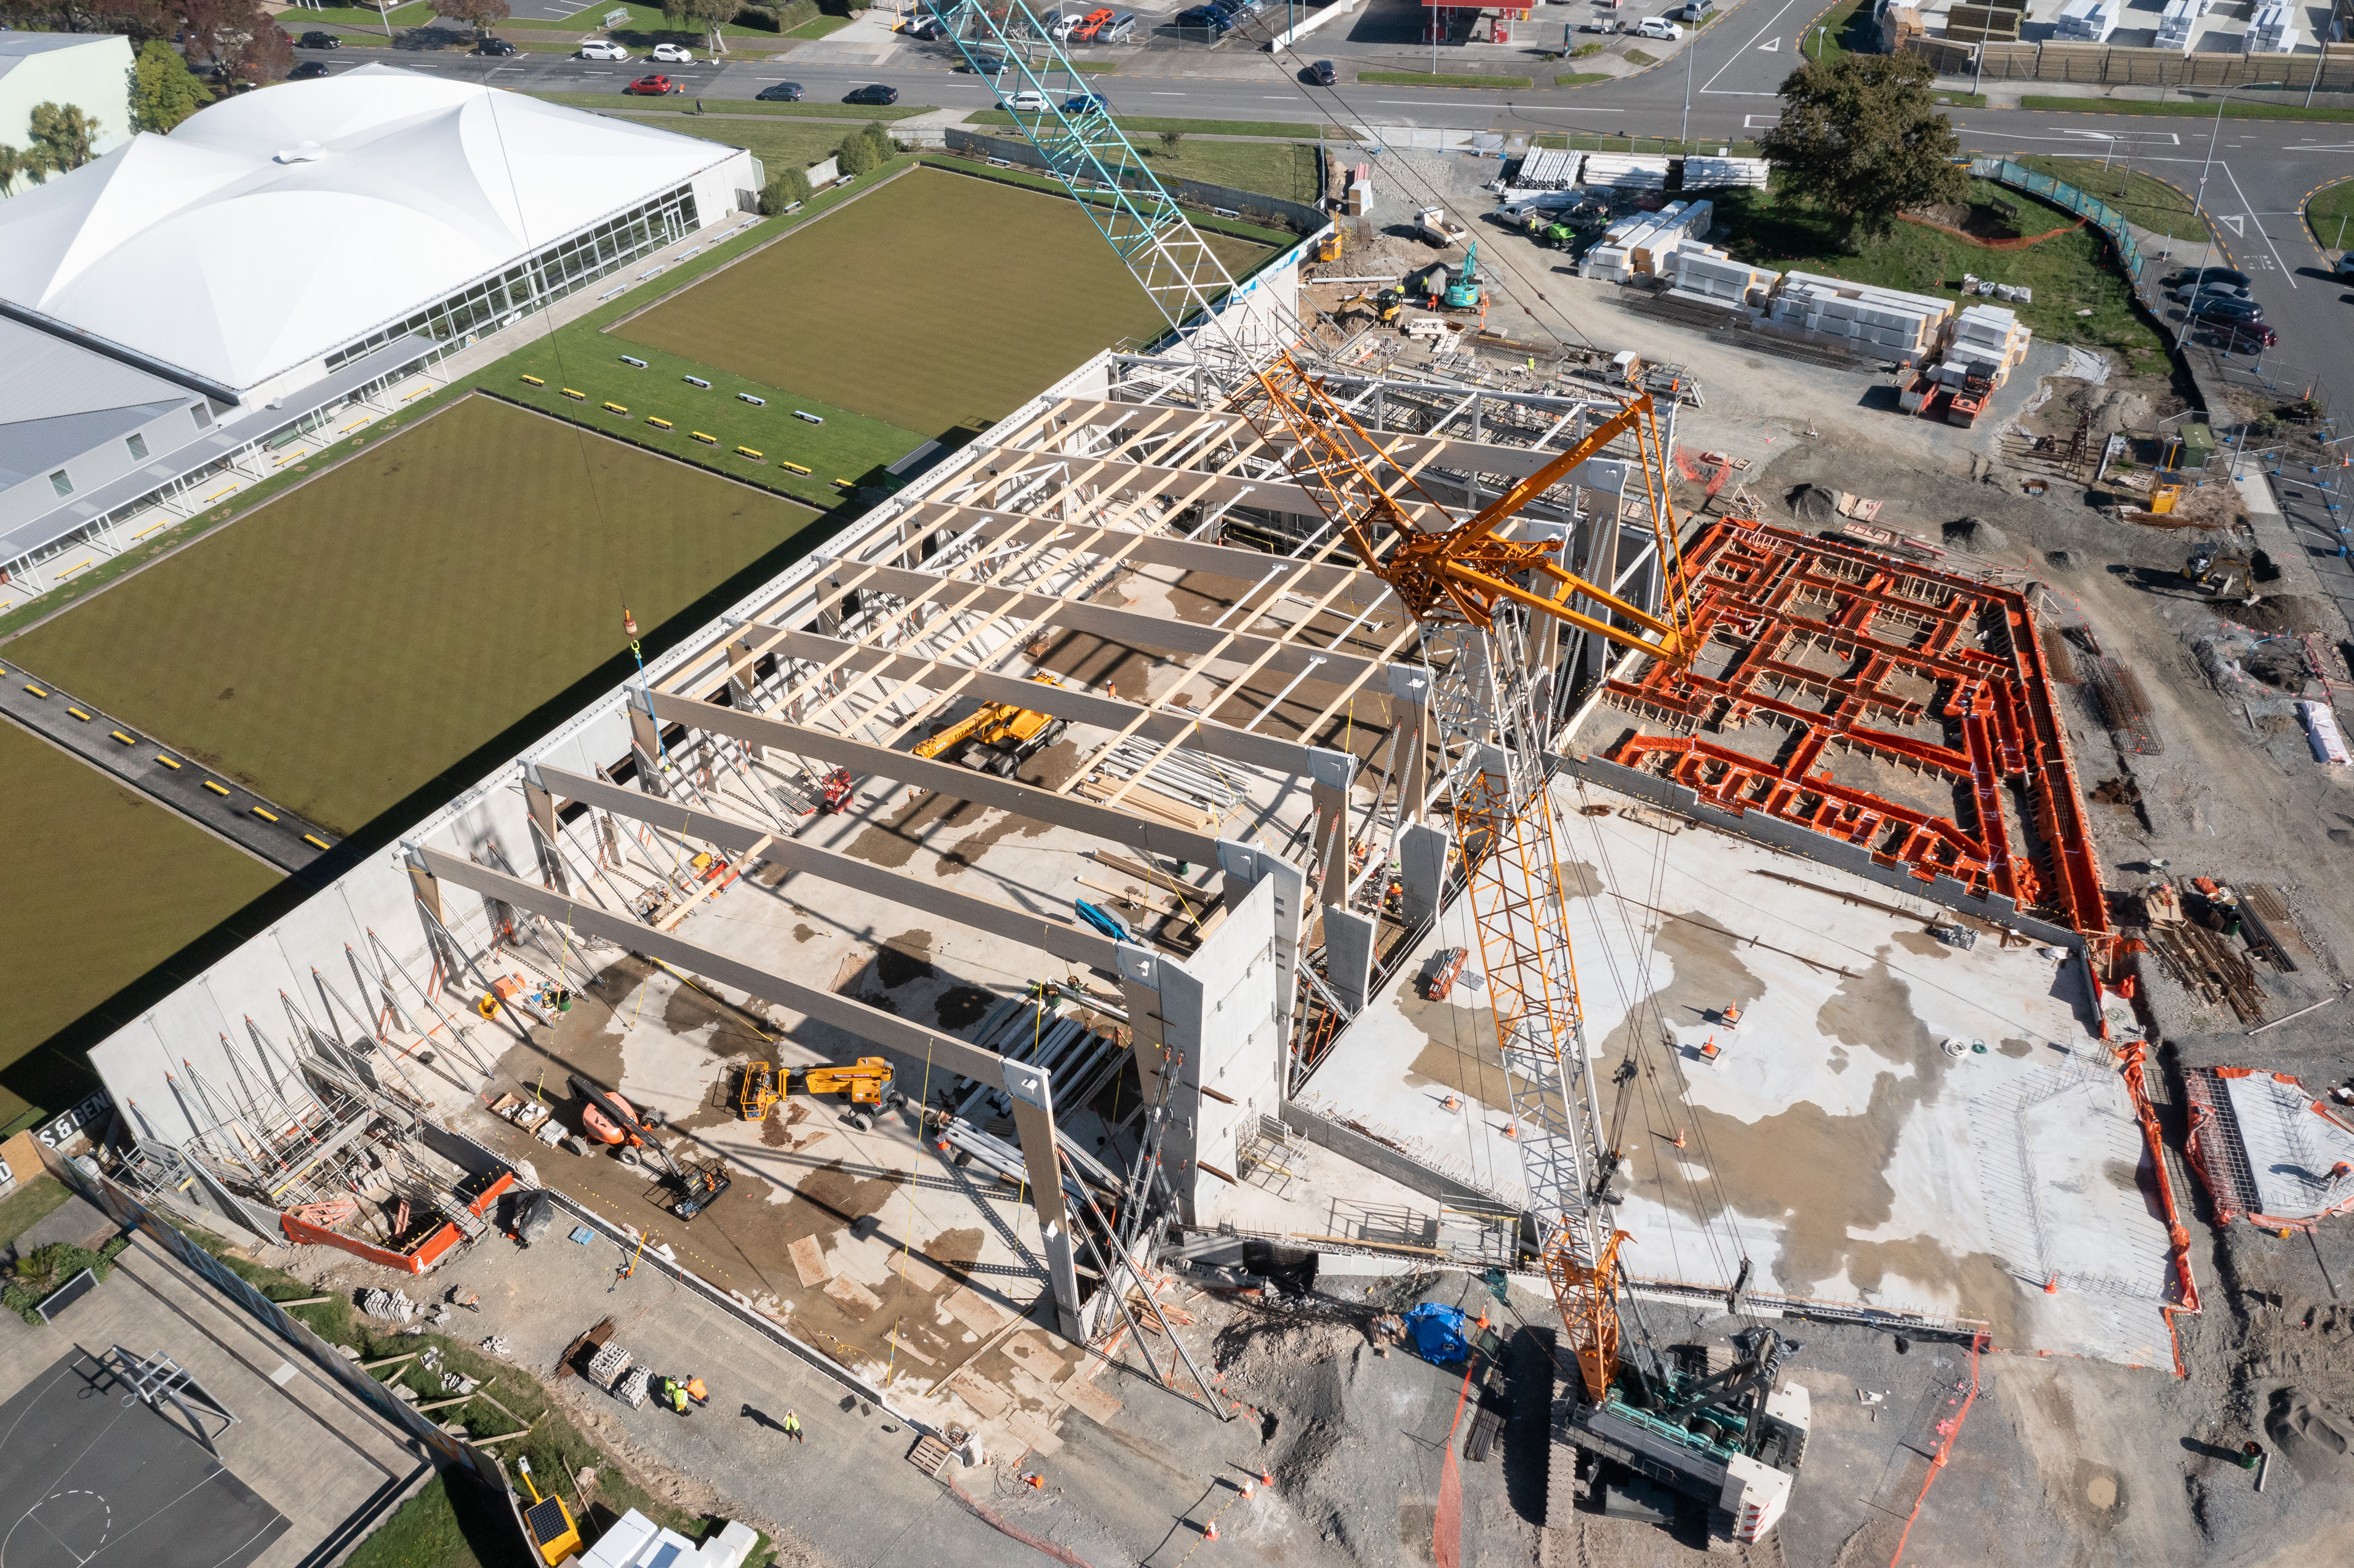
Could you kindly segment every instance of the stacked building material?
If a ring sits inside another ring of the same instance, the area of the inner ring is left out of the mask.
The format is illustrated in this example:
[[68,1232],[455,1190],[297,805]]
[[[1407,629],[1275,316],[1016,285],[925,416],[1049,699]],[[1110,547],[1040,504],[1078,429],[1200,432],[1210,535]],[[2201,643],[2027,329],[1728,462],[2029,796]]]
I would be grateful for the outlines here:
[[2296,11],[2295,7],[2283,4],[2264,4],[2254,7],[2245,36],[2244,51],[2249,54],[2294,52],[2301,42],[2302,31],[2296,24]]
[[1682,187],[1686,191],[1734,187],[1763,188],[1767,185],[1770,167],[1766,159],[1755,158],[1709,157],[1695,156],[1684,159]]
[[1583,154],[1575,150],[1536,149],[1529,153],[1512,176],[1507,189],[1508,196],[1518,193],[1566,190],[1577,185]]
[[2161,16],[2155,40],[2156,48],[2171,49],[2187,54],[2191,49],[2199,21],[2209,8],[2212,0],[2168,0]]
[[2119,0],[2070,0],[2059,13],[2054,37],[2059,42],[2106,42],[2117,26],[2122,8]]
[[1370,163],[1360,163],[1354,166],[1346,193],[1345,207],[1348,216],[1362,217],[1368,213],[1373,198],[1372,171]]
[[1956,3],[1947,13],[1945,37],[1956,43],[2018,43],[2020,29],[2026,14],[2024,5],[1996,2],[1988,4]]
[[1762,303],[1771,296],[1781,275],[1776,271],[1737,260],[1720,249],[1699,245],[1685,245],[1675,254],[1675,279],[1677,289],[1734,304]]
[[1989,376],[1995,387],[2004,385],[2010,372],[2024,360],[2032,333],[2009,307],[1973,303],[1953,319],[1945,356],[1947,365],[1972,367]]
[[1845,280],[1794,270],[1785,275],[1782,287],[1771,304],[1770,314],[1775,323],[1844,339],[1860,351],[1916,360],[1925,357],[1938,344],[1954,307],[1950,301],[1851,282]]
[[1670,162],[1667,155],[1643,155],[1589,154],[1585,156],[1584,182],[1585,185],[1625,189],[1664,189]]

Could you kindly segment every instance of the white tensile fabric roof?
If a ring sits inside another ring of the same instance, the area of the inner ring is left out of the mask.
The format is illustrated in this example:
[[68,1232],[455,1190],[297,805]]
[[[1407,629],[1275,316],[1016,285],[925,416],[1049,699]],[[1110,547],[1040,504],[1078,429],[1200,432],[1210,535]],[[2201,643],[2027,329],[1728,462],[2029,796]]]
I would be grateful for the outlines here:
[[0,202],[0,297],[232,388],[246,388],[354,341],[535,251],[740,155],[736,148],[396,68],[370,64],[335,76],[250,92],[202,110],[167,136],[145,133],[75,173]]

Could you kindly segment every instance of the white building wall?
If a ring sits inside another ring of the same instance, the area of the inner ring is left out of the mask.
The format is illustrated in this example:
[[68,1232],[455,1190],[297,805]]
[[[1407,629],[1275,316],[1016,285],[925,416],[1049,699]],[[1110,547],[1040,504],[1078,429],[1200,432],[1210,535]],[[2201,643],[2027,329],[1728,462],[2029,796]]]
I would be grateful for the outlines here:
[[[24,150],[31,145],[30,120],[33,108],[47,101],[77,106],[99,122],[91,146],[93,159],[111,151],[131,138],[130,76],[134,56],[128,39],[118,35],[90,36],[68,48],[48,48],[18,57],[0,77],[0,143]],[[54,35],[20,35],[0,39],[0,60],[11,55],[11,44],[54,41]]]
[[738,192],[749,192],[756,199],[762,184],[760,164],[748,152],[739,151],[736,156],[696,175],[692,185],[700,228],[728,220],[739,209]]

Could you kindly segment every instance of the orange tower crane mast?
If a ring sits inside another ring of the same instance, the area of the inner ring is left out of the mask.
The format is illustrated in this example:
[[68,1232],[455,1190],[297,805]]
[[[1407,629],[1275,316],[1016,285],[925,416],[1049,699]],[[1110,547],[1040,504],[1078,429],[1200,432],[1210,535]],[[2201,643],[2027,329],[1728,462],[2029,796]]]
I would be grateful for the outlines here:
[[[1549,621],[1591,633],[1681,668],[1691,663],[1693,636],[1656,409],[1646,393],[1469,517],[1438,503],[1395,455],[1410,438],[1368,431],[1302,361],[1313,352],[1297,315],[1268,289],[1240,290],[1024,0],[923,0],[945,37],[975,69],[991,60],[1021,132],[1131,272],[1170,326],[1172,360],[1192,360],[1194,400],[1236,414],[1283,455],[1286,468],[1368,570],[1393,590],[1421,624],[1448,774],[1452,813],[1507,1075],[1540,1254],[1589,1399],[1605,1397],[1617,1364],[1617,1252],[1626,1234],[1607,1228],[1599,1197],[1608,1170],[1566,927],[1557,826],[1535,694],[1545,686],[1530,632]],[[1504,527],[1531,503],[1619,440],[1633,437],[1663,581],[1661,609],[1650,612],[1578,576],[1563,560],[1559,538],[1508,538]]]

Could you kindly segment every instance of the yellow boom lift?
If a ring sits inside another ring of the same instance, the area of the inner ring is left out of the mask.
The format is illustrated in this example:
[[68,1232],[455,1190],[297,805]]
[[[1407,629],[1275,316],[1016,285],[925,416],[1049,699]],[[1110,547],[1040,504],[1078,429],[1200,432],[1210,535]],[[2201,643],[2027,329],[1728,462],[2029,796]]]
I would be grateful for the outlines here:
[[[1066,730],[1068,722],[1010,704],[991,702],[982,705],[914,747],[914,755],[930,760],[969,745],[983,755],[970,764],[998,778],[1011,777],[1021,764],[1055,743]],[[1054,677],[1041,673],[1030,678],[1046,685],[1060,685]]]

